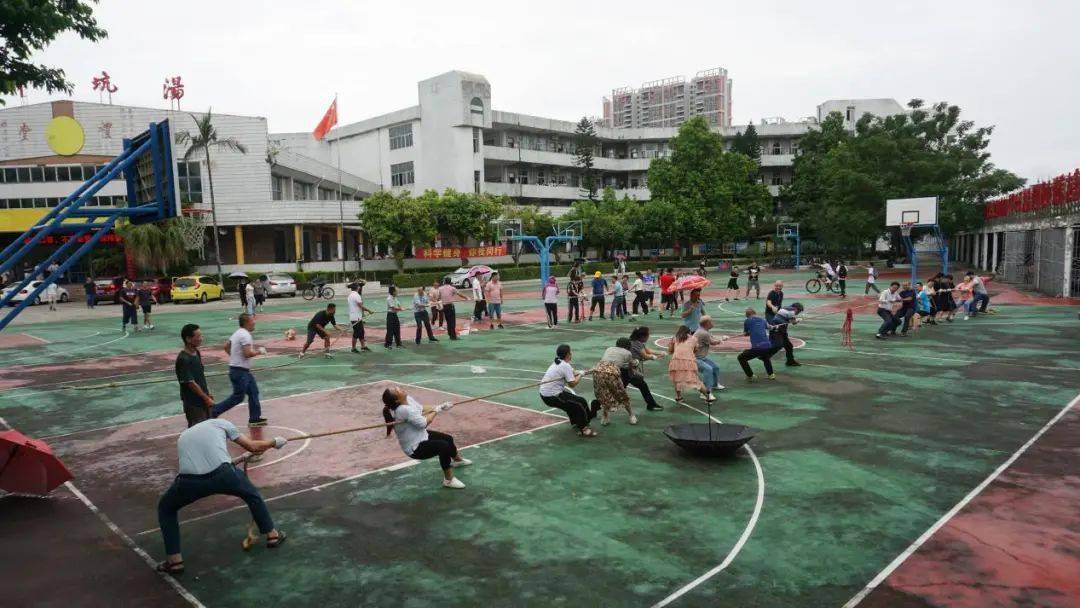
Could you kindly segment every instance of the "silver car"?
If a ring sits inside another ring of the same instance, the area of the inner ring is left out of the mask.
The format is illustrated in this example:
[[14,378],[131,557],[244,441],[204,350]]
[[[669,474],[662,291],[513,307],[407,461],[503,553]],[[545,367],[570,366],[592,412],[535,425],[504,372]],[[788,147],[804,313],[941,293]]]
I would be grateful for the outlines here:
[[[14,306],[23,300],[44,281],[36,280],[30,283],[27,287],[21,290],[13,296],[9,302],[9,306]],[[57,301],[61,303],[65,303],[69,301],[69,292],[63,287],[58,285],[57,297]],[[43,290],[36,300],[29,305],[42,304],[46,302],[46,292]],[[3,290],[2,295],[6,296],[15,289],[14,285]]]
[[268,275],[268,289],[267,294],[269,297],[280,296],[296,297],[297,293],[297,289],[295,281],[290,275],[275,274],[273,275]]

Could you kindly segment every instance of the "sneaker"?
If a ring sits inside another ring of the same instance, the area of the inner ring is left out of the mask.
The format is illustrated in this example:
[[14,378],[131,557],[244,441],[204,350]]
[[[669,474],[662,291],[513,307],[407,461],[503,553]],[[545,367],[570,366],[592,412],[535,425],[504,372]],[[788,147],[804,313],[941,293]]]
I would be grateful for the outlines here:
[[433,337],[428,339],[428,342],[433,342],[431,343],[438,342],[439,342],[439,340]]
[[360,350],[366,352],[371,352],[371,350],[370,348],[366,346],[362,346]]
[[473,464],[471,460],[462,458],[464,459],[457,461],[452,461],[451,465],[453,468],[469,466],[469,465]]
[[259,418],[253,421],[249,421],[248,426],[251,427],[262,427],[267,426],[268,422],[266,418]]
[[150,325],[149,324],[148,329],[153,330],[155,329],[155,327],[154,325]]
[[504,329],[504,325],[501,323],[499,323],[497,327],[499,328],[497,329]]
[[302,359],[304,358],[306,353],[304,352],[300,352],[297,357],[298,359]]
[[638,424],[638,420],[636,416],[632,415],[631,415],[629,419],[629,424],[634,425]]
[[448,480],[444,479],[442,484],[444,488],[455,489],[463,489],[467,486],[457,478],[453,478]]
[[361,351],[355,348],[352,348],[351,351],[353,353],[360,353]]
[[726,388],[727,387],[721,384],[717,384],[714,390],[725,390]]
[[771,380],[775,380],[776,378],[776,374],[774,373],[768,375],[768,379]]
[[332,359],[333,357],[333,355],[329,352],[324,352],[324,357],[328,359]]
[[646,409],[649,411],[662,411],[664,408],[658,404],[651,404],[653,405],[648,405]]
[[714,396],[712,392],[708,392],[704,397],[706,402],[711,403],[716,401],[716,397]]
[[963,320],[969,320],[969,315],[964,315],[963,318]]
[[752,376],[747,376],[747,378],[746,379],[748,383],[752,383],[756,382],[756,376],[750,375]]
[[878,339],[886,339],[884,338],[886,337],[881,334],[875,334],[875,338]]
[[791,360],[786,362],[786,365],[791,367],[800,366],[802,364],[795,360]]
[[421,340],[420,339],[416,339],[415,342],[416,345],[420,345],[421,344]]
[[392,350],[392,349],[391,345],[385,345],[384,343],[384,349],[390,351],[388,350]]

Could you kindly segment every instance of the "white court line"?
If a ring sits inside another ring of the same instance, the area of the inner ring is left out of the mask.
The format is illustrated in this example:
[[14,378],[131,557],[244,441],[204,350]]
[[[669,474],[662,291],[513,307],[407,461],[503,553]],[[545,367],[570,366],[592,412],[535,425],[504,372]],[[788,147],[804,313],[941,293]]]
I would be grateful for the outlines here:
[[[733,562],[748,540],[753,532],[759,519],[763,506],[765,494],[765,480],[759,460],[749,444],[744,444],[744,447],[750,456],[756,472],[758,484],[755,505],[746,527],[735,544],[725,557],[722,562],[653,605],[653,608],[660,608],[668,605],[725,569]],[[707,414],[699,409],[683,402],[683,405],[703,415]],[[720,424],[722,421],[708,414],[710,420]],[[658,395],[666,399],[671,399],[662,395]]]
[[[5,362],[20,361],[58,354],[65,354],[95,348],[100,348],[127,338],[130,334],[124,334],[118,338],[99,344],[91,344],[63,351],[55,352],[48,355],[39,354],[16,358],[5,359]],[[74,360],[66,359],[33,364],[22,364],[25,365],[57,365],[89,360],[100,360],[100,357],[90,357],[92,358]]]
[[[114,523],[83,494],[76,488],[72,482],[68,481],[64,485],[96,516],[131,549],[156,571],[156,562]],[[203,604],[188,591],[173,577],[164,573],[157,573],[171,586],[190,604],[197,608],[206,608]],[[0,426],[7,429],[13,428],[0,416]]]
[[[304,488],[269,498],[265,498],[264,502],[268,503],[313,491],[320,491],[326,488],[372,475],[377,473],[394,471],[417,465],[423,461],[409,459],[395,464],[324,483],[319,485]],[[502,436],[459,448],[463,450],[478,447],[513,437],[565,424],[565,420],[560,420],[548,424]],[[181,521],[181,525],[214,517],[234,511],[247,508],[247,504],[241,504],[230,508]],[[134,536],[141,536],[157,532],[159,527],[138,532]]]
[[969,503],[1010,466],[1052,426],[1080,401],[1080,393],[1071,401],[993,472],[931,526],[879,573],[859,592],[844,604],[843,608],[852,608],[857,605],[929,539],[934,534],[947,523],[964,507]]
[[51,342],[43,338],[33,335],[29,333],[22,332],[22,336],[23,335],[27,337],[38,341],[43,344],[51,344]]
[[192,606],[199,608],[206,608],[197,598],[178,582],[176,578],[166,573],[156,572],[157,562],[144,550],[136,544],[132,538],[125,533],[103,512],[69,481],[64,484],[107,528],[115,534],[148,565],[185,600]]

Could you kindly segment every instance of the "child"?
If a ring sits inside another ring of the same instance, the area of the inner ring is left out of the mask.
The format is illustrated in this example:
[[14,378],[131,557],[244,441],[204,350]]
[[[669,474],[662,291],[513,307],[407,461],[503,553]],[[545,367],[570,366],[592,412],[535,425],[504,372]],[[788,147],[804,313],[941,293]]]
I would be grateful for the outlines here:
[[739,300],[738,294],[739,290],[738,282],[739,270],[737,266],[733,265],[732,264],[729,281],[727,285],[728,293],[724,301],[729,301],[732,299]]
[[869,262],[867,269],[867,277],[864,291],[864,295],[867,295],[872,288],[876,294],[880,294],[880,290],[876,285],[877,272],[872,262]]
[[934,324],[931,306],[931,290],[929,285],[924,285],[921,281],[915,284],[918,291],[916,309],[917,314],[915,326],[916,331],[922,323],[930,324]]
[[669,376],[674,387],[676,396],[675,401],[680,404],[684,403],[682,393],[684,389],[705,390],[699,375],[695,351],[697,344],[695,340],[691,340],[692,331],[685,325],[680,325],[667,350],[672,356],[669,362]]
[[956,291],[959,297],[959,301],[956,305],[963,313],[963,320],[969,320],[969,307],[973,300],[973,293],[974,285],[970,276],[965,276],[961,283],[956,286]]

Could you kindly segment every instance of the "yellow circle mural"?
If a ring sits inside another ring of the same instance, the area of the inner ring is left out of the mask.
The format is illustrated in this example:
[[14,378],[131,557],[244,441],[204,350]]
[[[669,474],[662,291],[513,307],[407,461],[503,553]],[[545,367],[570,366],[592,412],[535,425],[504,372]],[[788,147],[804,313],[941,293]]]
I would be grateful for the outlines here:
[[77,154],[82,148],[85,142],[85,135],[82,127],[75,119],[65,116],[59,116],[50,121],[46,130],[47,141],[50,148],[58,155],[67,156]]

